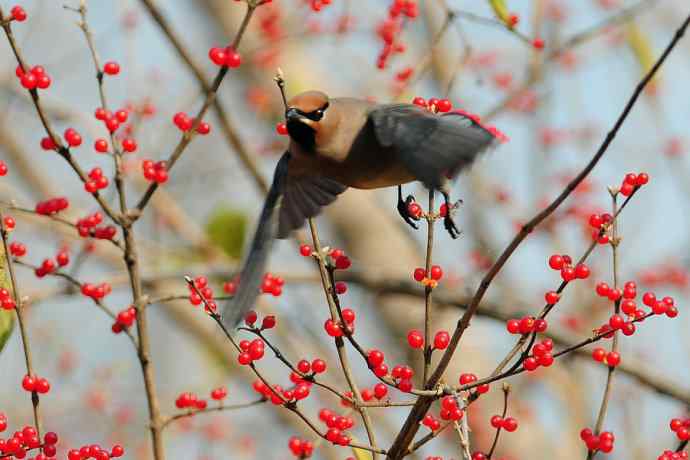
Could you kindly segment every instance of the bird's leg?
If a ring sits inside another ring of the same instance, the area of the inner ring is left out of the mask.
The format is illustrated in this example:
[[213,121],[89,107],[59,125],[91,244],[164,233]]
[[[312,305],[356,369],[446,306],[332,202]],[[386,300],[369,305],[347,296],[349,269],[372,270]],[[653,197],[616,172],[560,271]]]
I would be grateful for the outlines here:
[[443,216],[444,226],[452,238],[455,239],[460,235],[461,231],[457,227],[452,218],[452,214],[457,207],[462,204],[462,200],[459,200],[454,203],[451,203],[450,200],[449,192],[445,190],[441,190],[443,195],[446,208],[445,216]]
[[418,226],[412,220],[419,220],[420,217],[412,216],[409,211],[409,205],[415,202],[413,195],[408,195],[404,201],[402,195],[402,189],[401,185],[398,185],[398,198],[397,209],[402,218],[406,221],[405,222],[415,229],[418,229]]

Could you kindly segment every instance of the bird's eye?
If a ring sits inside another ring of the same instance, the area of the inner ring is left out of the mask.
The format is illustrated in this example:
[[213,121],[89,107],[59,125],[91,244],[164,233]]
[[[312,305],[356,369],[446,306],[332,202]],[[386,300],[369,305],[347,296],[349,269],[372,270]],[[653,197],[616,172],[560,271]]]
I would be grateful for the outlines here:
[[324,114],[324,109],[317,109],[317,110],[310,112],[306,115],[306,117],[314,121],[320,121],[322,118]]

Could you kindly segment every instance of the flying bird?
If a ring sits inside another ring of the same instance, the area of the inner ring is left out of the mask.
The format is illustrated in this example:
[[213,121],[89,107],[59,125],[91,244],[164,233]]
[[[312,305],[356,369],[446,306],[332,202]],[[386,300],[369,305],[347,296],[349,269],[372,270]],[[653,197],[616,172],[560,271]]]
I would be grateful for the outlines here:
[[288,100],[285,116],[290,141],[288,149],[279,160],[240,279],[236,294],[225,306],[222,317],[226,327],[234,327],[253,306],[259,290],[272,241],[276,238],[284,239],[304,224],[305,220],[316,215],[348,188],[369,189],[398,186],[398,211],[407,223],[416,228],[413,217],[409,215],[408,206],[415,199],[410,195],[403,201],[401,185],[417,180],[428,188],[442,192],[448,211],[444,217],[444,226],[454,239],[459,233],[450,212],[454,206],[450,201],[449,180],[465,168],[502,135],[495,128],[482,125],[478,118],[461,111],[436,114],[415,104],[380,104],[352,98],[330,98],[321,91],[307,91]]

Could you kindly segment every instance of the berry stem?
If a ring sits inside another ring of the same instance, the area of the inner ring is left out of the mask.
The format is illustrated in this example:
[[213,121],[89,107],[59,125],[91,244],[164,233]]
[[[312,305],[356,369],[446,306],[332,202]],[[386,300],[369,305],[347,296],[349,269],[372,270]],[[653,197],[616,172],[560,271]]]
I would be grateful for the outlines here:
[[[594,430],[594,434],[598,436],[603,428],[609,403],[613,385],[613,377],[617,366],[609,366],[607,376],[606,383]],[[619,265],[618,248],[620,240],[618,232],[618,224],[617,219],[612,222],[610,245],[612,249],[613,288],[618,290],[619,284]],[[619,344],[619,331],[615,329],[610,352],[618,352]],[[617,201],[618,191],[611,192],[612,202],[612,214],[616,215],[618,211],[618,205]],[[620,305],[621,299],[619,298],[614,303],[614,314],[620,313]],[[593,450],[589,450],[587,456],[587,460],[592,460],[595,456],[597,451]]]
[[[356,410],[359,412],[366,430],[369,441],[374,450],[378,450],[375,434],[373,430],[373,424],[366,408],[362,407],[363,403],[359,389],[354,378],[342,337],[334,337],[334,340],[337,352],[344,375],[352,392]],[[342,321],[342,315],[336,305],[335,296],[335,290],[328,273],[323,257],[323,253],[318,234],[317,228],[313,218],[309,218],[308,220],[315,252],[319,256],[315,257],[318,264],[323,289],[326,297],[330,312],[332,321]],[[373,460],[378,458],[377,452],[373,452]]]
[[[433,287],[428,283],[425,287],[425,315],[424,332],[425,336],[424,349],[424,365],[422,385],[423,389],[430,389],[426,386],[431,368],[431,359],[433,351],[433,344],[431,336],[432,300]],[[428,277],[431,272],[433,250],[435,217],[433,213],[435,208],[434,205],[434,191],[432,188],[429,192],[428,207],[426,216],[427,226],[427,242],[425,268]],[[450,214],[450,208],[446,211]]]
[[[504,382],[503,389],[503,410],[501,416],[504,420],[507,414],[509,394],[510,394],[510,386]],[[499,425],[496,431],[492,445],[489,451],[486,455],[487,459],[491,459],[496,448],[498,443],[500,433],[502,429]]]
[[[0,211],[0,233],[2,238],[4,263],[9,277],[11,291],[15,305],[15,312],[20,333],[25,360],[27,375],[32,376],[36,375],[33,369],[31,348],[29,342],[28,334],[23,314],[24,307],[16,280],[11,256],[8,243],[8,232],[5,226],[2,211]],[[40,398],[35,390],[31,392],[31,398],[34,422],[38,437],[40,438],[41,434]],[[0,18],[3,16],[0,10]]]

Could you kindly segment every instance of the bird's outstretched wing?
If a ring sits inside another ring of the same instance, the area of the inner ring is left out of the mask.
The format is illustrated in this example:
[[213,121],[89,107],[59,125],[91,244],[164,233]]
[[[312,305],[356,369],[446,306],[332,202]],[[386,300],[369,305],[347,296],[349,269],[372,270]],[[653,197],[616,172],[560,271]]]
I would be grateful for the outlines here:
[[370,112],[369,118],[373,124],[376,136],[380,144],[385,147],[393,147],[399,156],[400,160],[411,173],[429,188],[441,188],[445,174],[453,176],[472,163],[478,155],[489,147],[496,138],[491,132],[467,116],[454,112],[436,115],[412,104],[392,104],[378,107]]
[[288,176],[280,209],[277,237],[282,239],[288,237],[290,232],[301,227],[307,218],[316,216],[322,208],[333,202],[339,194],[345,191],[347,187],[333,180],[318,176],[294,177]]
[[293,178],[288,175],[290,154],[285,152],[276,167],[271,187],[265,201],[250,248],[243,265],[238,286],[235,295],[226,304],[222,312],[222,322],[226,328],[232,329],[242,320],[248,311],[254,307],[266,268],[269,254],[274,238],[286,238],[292,230],[299,228],[308,217],[312,217],[319,213],[321,207],[331,203],[346,187],[329,179],[316,177]]

